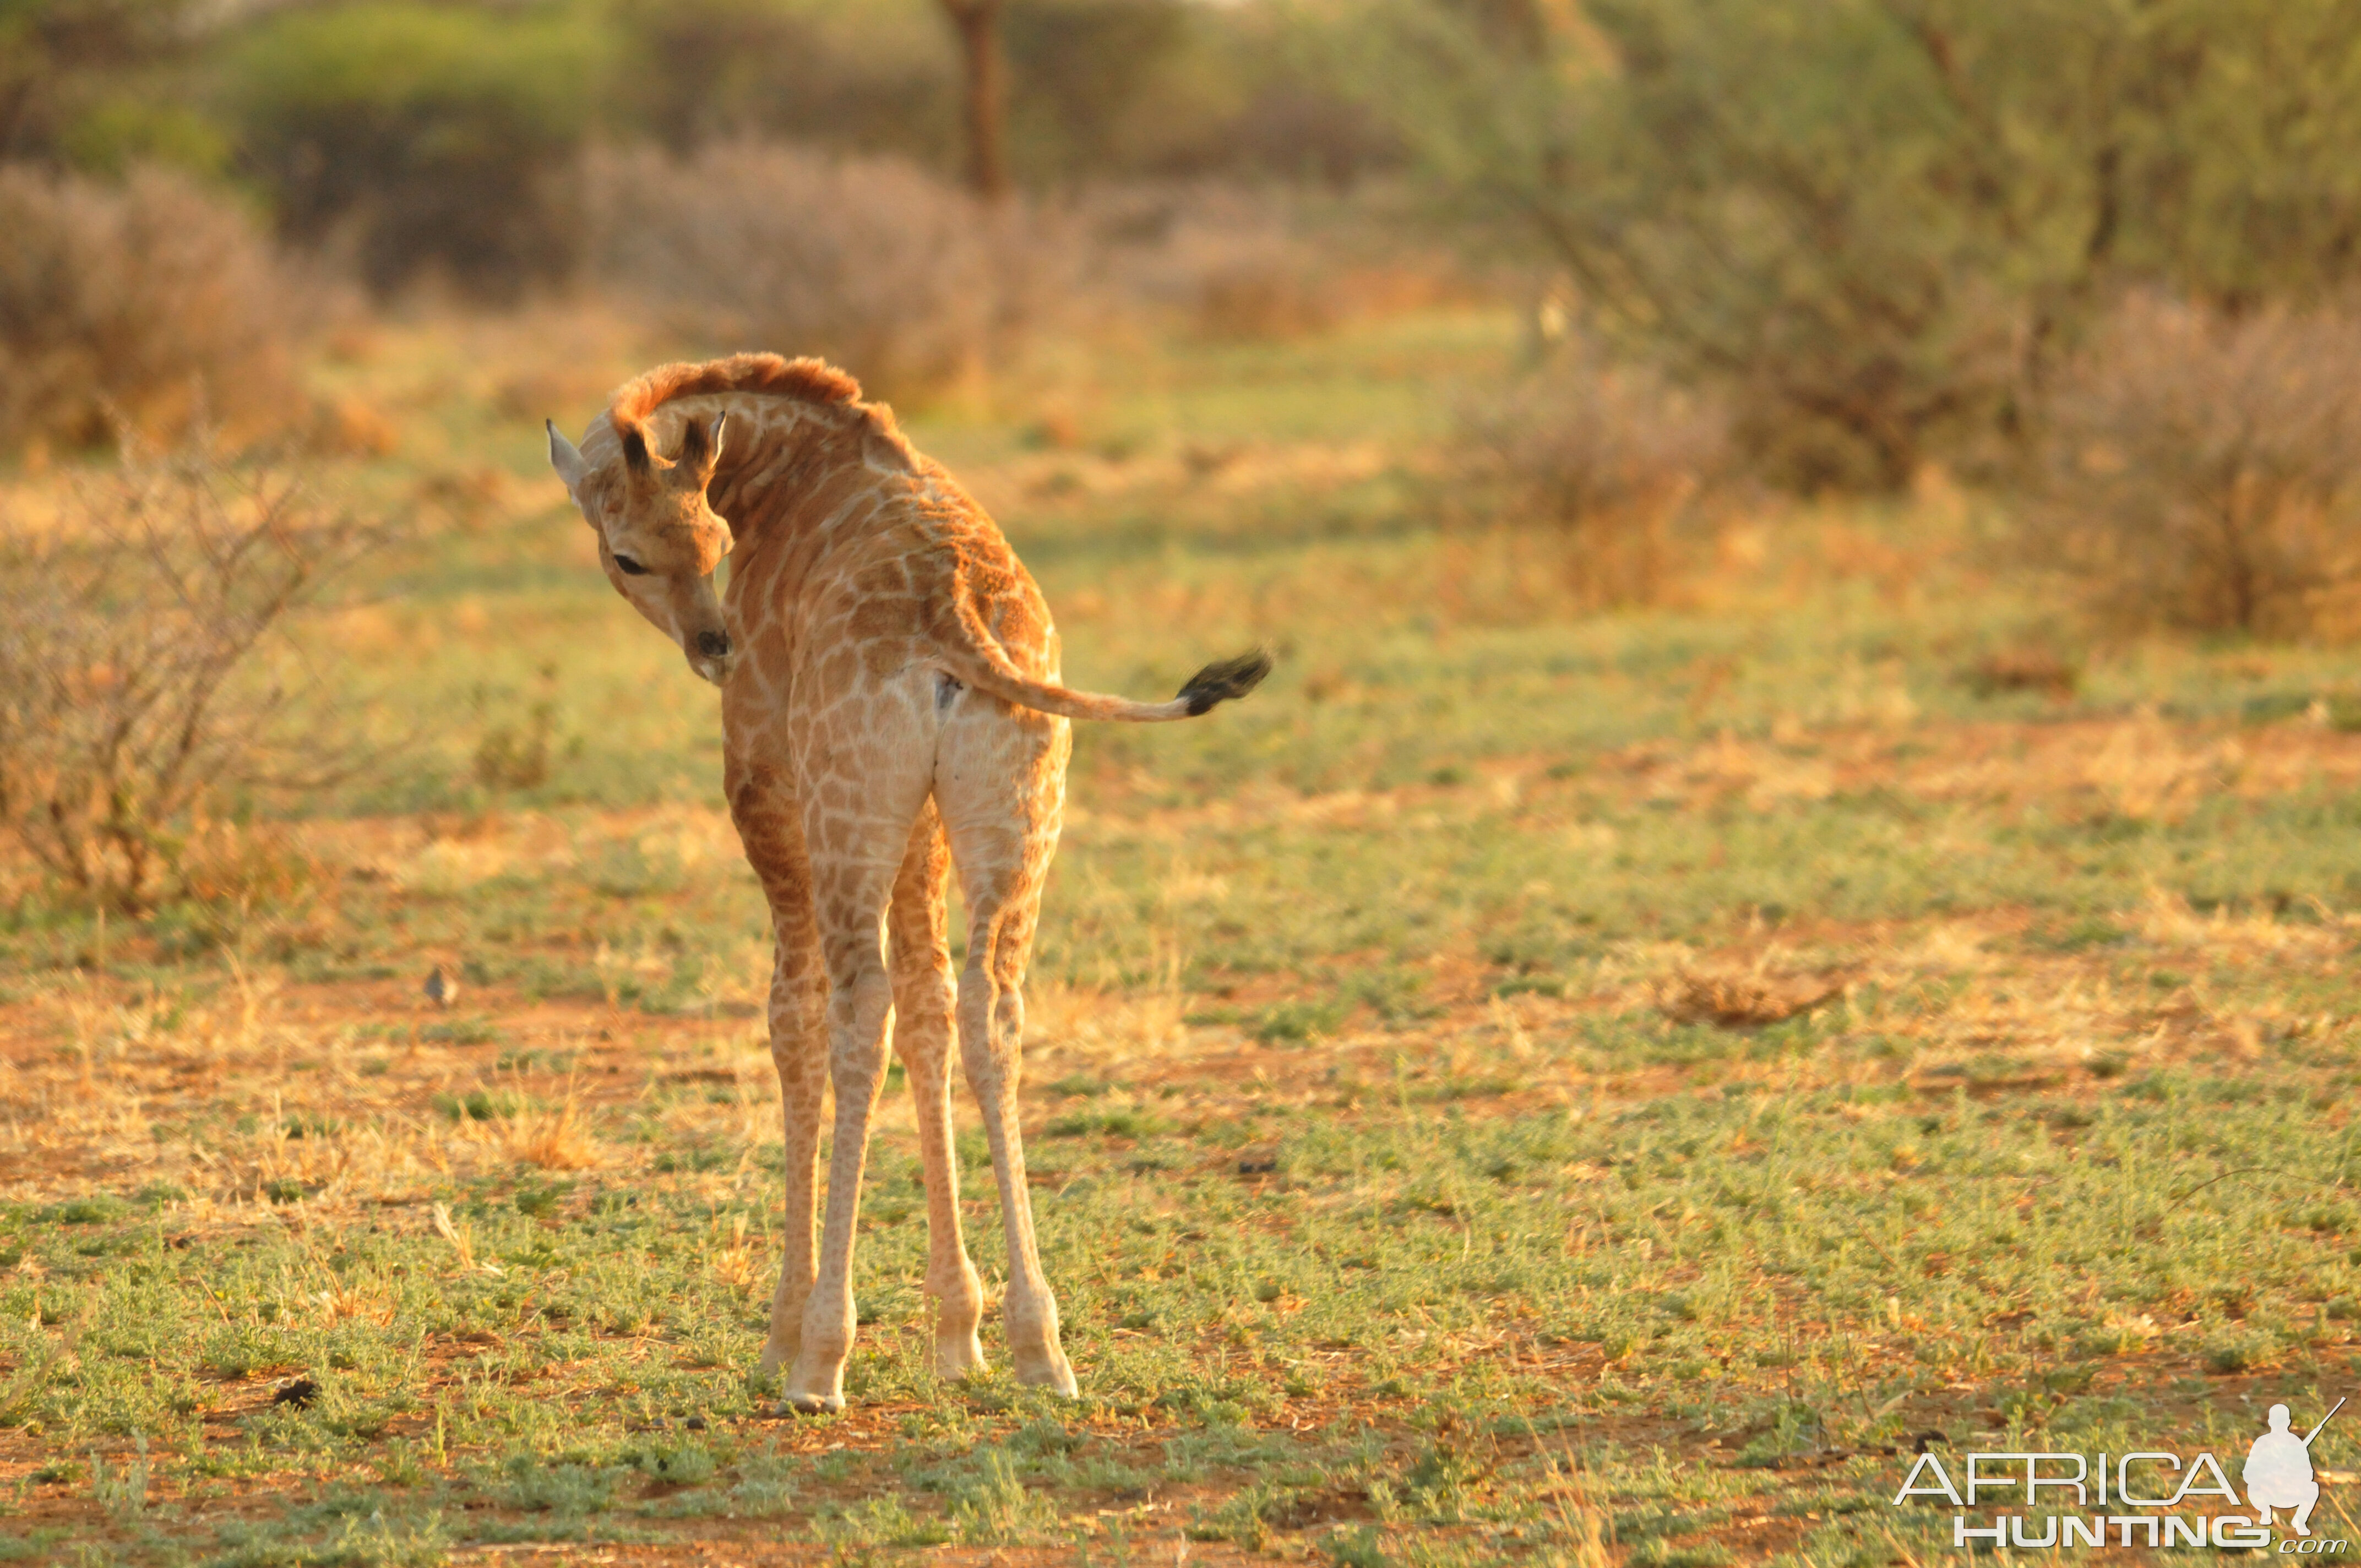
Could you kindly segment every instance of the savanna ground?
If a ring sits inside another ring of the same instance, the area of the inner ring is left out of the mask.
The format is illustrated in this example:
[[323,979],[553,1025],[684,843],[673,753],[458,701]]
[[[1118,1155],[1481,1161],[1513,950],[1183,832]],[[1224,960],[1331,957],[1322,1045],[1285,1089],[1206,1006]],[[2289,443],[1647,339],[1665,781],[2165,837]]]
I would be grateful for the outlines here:
[[[1912,1450],[2209,1448],[2234,1463],[2278,1398],[2305,1425],[2354,1383],[2361,1254],[2351,1088],[2361,1072],[2361,659],[2317,650],[2081,641],[2037,587],[2009,575],[2001,517],[1938,484],[1891,506],[1788,507],[1730,529],[1670,608],[1578,614],[1547,542],[1437,532],[1422,521],[1460,387],[1498,376],[1516,341],[1504,314],[1419,313],[1277,347],[1140,341],[1087,350],[913,428],[1001,517],[1060,614],[1073,683],[1157,696],[1204,658],[1268,637],[1281,664],[1254,699],[1193,726],[1083,731],[1033,988],[1026,1109],[1036,1205],[1083,1395],[1067,1405],[993,1377],[946,1387],[927,1371],[921,1199],[906,1103],[889,1096],[870,1168],[847,1413],[782,1417],[754,1364],[777,1256],[779,1130],[759,1010],[763,913],[719,804],[716,701],[611,594],[540,454],[539,415],[578,428],[612,381],[673,348],[593,314],[555,313],[356,333],[315,374],[388,424],[391,455],[343,460],[333,482],[421,530],[313,640],[347,708],[400,745],[298,821],[248,830],[245,891],[126,927],[24,897],[0,950],[0,1559],[57,1563],[949,1562],[1925,1563],[1950,1551],[1949,1511],[1890,1504]],[[987,1161],[962,1102],[969,1233],[988,1281],[1002,1256]],[[2345,1535],[2352,1421],[2323,1437],[2321,1534]],[[447,1010],[420,994],[435,965],[461,981]]]

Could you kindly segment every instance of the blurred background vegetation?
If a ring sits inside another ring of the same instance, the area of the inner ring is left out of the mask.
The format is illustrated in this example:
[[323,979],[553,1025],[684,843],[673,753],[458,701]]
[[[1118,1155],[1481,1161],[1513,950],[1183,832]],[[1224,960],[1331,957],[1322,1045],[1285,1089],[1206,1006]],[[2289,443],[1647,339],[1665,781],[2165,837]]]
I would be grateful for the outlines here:
[[[892,154],[948,175],[963,164],[961,36],[933,0],[564,0],[519,5],[370,0],[350,5],[199,4],[199,0],[13,0],[0,15],[0,148],[10,157],[108,177],[156,160],[243,189],[291,239],[315,244],[342,229],[368,282],[382,291],[440,266],[468,288],[502,295],[567,273],[583,251],[568,178],[586,145],[650,142],[681,154],[719,140],[782,139],[840,153]],[[1400,142],[1318,56],[1317,43],[1345,21],[1260,6],[1214,7],[1162,0],[1022,0],[992,7],[1008,173],[1029,192],[1112,177],[1209,175],[1347,181],[1401,159]]]
[[[1735,453],[1754,476],[1788,489],[1896,490],[1930,460],[1978,477],[2021,477],[2066,373],[2125,297],[2144,291],[2201,312],[2225,332],[2258,314],[2332,308],[2351,286],[2361,222],[2361,15],[2334,0],[8,0],[0,6],[0,157],[71,180],[115,182],[159,168],[206,189],[381,299],[424,282],[496,302],[600,275],[615,230],[648,226],[615,205],[614,170],[642,148],[693,162],[712,147],[791,148],[805,159],[895,159],[917,175],[869,205],[923,206],[928,182],[1040,213],[1097,203],[1102,231],[1172,225],[1172,208],[1109,214],[1107,192],[1159,181],[1258,192],[1265,212],[1385,189],[1415,200],[1385,210],[1385,226],[1446,246],[1499,287],[1562,291],[1576,328],[1613,355],[1715,400]],[[780,195],[775,163],[741,156],[697,180],[717,212]],[[678,269],[711,269],[716,220],[674,215],[694,243],[654,269],[659,286],[694,293]],[[11,269],[8,335],[38,334],[41,262]],[[1289,317],[1284,279],[1220,280],[1242,313]],[[935,351],[920,383],[951,375],[962,357]],[[1542,311],[1538,336],[1557,335],[1565,312]]]

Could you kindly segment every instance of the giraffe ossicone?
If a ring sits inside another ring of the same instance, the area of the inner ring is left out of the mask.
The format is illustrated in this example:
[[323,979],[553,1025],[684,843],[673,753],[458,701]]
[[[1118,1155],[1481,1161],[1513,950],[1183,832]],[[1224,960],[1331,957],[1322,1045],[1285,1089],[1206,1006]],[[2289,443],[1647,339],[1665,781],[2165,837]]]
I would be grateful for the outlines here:
[[[1143,702],[1065,688],[1047,603],[988,515],[940,466],[912,450],[885,407],[863,401],[851,378],[816,359],[745,355],[660,367],[621,387],[577,447],[549,424],[550,461],[598,539],[600,562],[615,589],[722,692],[725,795],[749,861],[765,890],[776,938],[768,1020],[786,1132],[786,1246],[762,1365],[785,1369],[784,1403],[807,1412],[842,1409],[842,1373],[855,1332],[852,1272],[860,1181],[889,1047],[903,1060],[915,1103],[930,1232],[928,1273],[939,1372],[955,1377],[983,1366],[981,1285],[961,1235],[949,1095],[953,1037],[991,1147],[1010,1261],[1003,1319],[1017,1379],[1072,1396],[1077,1390],[1037,1244],[1017,1116],[1024,989],[1045,877],[1060,829],[1072,718],[1159,722],[1193,717],[1253,690],[1271,667],[1262,651],[1205,666],[1169,702]],[[953,973],[944,902],[956,874],[969,919],[965,967]],[[818,1215],[819,1127],[825,1087],[836,1096],[824,1217]],[[734,556],[725,596],[711,582],[722,555]]]

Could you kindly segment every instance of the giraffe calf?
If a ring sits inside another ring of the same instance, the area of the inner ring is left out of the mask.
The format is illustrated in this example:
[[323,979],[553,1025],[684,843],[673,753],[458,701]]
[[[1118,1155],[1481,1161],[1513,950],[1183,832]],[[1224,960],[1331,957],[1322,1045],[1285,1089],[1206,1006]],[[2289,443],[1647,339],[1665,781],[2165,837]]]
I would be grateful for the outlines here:
[[[851,1273],[860,1181],[890,1039],[915,1098],[930,1228],[928,1276],[939,1372],[954,1377],[981,1366],[982,1288],[961,1234],[949,1096],[952,1034],[983,1122],[998,1186],[1010,1267],[1003,1316],[1018,1379],[1073,1395],[1077,1391],[1036,1243],[1016,1112],[1025,977],[1061,813],[1072,718],[1160,721],[1193,717],[1253,690],[1271,666],[1262,652],[1206,666],[1166,703],[1075,692],[1060,684],[1058,640],[1042,596],[987,514],[842,373],[817,360],[743,356],[655,369],[620,388],[577,448],[549,425],[550,460],[591,528],[609,582],[722,693],[725,794],[748,859],[767,894],[776,942],[769,1012],[773,1057],[781,1080],[786,1155],[786,1247],[762,1365],[787,1367],[784,1402],[805,1412],[842,1409],[842,1372],[855,1331]],[[953,973],[944,898],[956,873],[969,918],[965,965]],[[824,1222],[814,1236],[823,1089],[836,1097]],[[711,580],[723,554],[735,556],[725,594]]]

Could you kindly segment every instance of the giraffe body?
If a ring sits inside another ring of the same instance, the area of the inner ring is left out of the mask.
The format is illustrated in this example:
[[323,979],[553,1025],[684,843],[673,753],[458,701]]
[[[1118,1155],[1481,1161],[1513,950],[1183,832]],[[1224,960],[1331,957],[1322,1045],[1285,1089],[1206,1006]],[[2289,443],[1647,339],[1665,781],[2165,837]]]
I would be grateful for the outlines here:
[[[787,1235],[762,1365],[785,1368],[785,1402],[808,1412],[842,1408],[842,1372],[855,1330],[851,1259],[866,1138],[891,1049],[902,1058],[916,1106],[929,1223],[928,1276],[939,1372],[953,1377],[981,1367],[982,1287],[961,1236],[949,1093],[953,1037],[992,1151],[1010,1262],[1003,1315],[1016,1375],[1023,1383],[1076,1393],[1035,1236],[1016,1113],[1025,980],[1045,876],[1060,829],[1072,717],[1153,721],[1190,717],[1252,688],[1269,666],[1261,654],[1208,667],[1166,704],[1071,692],[1059,684],[1059,646],[1044,598],[988,516],[943,470],[911,449],[884,408],[862,402],[851,379],[816,361],[744,355],[703,365],[666,366],[624,386],[577,449],[550,427],[551,460],[600,541],[601,562],[617,589],[721,690],[727,803],[771,909],[776,942],[769,1023],[785,1131]],[[953,971],[944,900],[955,873],[969,917],[965,965]],[[826,1089],[836,1102],[823,1216],[815,1234],[820,1122]],[[714,565],[735,551],[726,598],[712,592]]]

